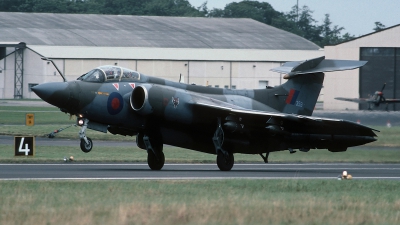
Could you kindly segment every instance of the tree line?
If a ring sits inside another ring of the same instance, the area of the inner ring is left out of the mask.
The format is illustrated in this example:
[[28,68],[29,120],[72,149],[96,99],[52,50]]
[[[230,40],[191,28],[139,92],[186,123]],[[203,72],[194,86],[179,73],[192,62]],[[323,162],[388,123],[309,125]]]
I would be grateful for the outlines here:
[[[227,4],[224,9],[208,9],[206,1],[200,7],[194,7],[186,0],[0,0],[0,11],[5,12],[26,12],[49,13],[99,14],[120,15],[137,15],[160,16],[205,17],[238,18],[250,18],[275,27],[298,35],[322,47],[328,45],[333,45],[356,38],[349,33],[341,34],[344,28],[337,25],[333,25],[327,13],[322,24],[318,24],[312,15],[313,11],[305,5],[301,7],[293,6],[290,12],[285,13],[276,11],[269,3],[252,0],[244,0]],[[385,26],[376,21],[374,30],[378,30]]]

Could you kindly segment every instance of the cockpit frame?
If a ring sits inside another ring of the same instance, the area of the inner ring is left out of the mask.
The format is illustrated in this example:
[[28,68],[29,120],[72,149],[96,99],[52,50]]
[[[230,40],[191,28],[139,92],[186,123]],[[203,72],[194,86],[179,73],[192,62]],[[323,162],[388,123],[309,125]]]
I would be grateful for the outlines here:
[[92,70],[78,78],[78,80],[80,80],[88,82],[98,83],[115,82],[125,82],[140,81],[141,75],[141,74],[136,71],[129,69],[117,66],[108,65],[104,65]]

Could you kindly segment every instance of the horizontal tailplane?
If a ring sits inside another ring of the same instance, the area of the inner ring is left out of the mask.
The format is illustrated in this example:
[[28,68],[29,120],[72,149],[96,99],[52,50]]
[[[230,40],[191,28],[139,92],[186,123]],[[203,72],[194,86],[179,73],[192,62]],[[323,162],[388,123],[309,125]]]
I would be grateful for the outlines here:
[[362,67],[367,63],[367,61],[347,60],[341,60],[325,59],[325,57],[321,57],[317,58],[303,61],[288,62],[279,67],[271,69],[271,71],[286,74],[284,77],[286,79],[290,79],[299,75],[304,74],[327,72],[347,70],[350,70]]

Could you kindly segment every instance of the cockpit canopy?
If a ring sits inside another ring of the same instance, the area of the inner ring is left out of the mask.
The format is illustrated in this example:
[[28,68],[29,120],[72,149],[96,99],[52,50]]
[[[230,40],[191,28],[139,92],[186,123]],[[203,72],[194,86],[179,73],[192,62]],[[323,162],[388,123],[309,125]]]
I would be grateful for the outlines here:
[[137,72],[126,68],[115,66],[108,65],[104,66],[101,66],[97,68],[92,70],[78,78],[78,80],[89,82],[103,83],[104,82],[123,82],[136,81],[140,80],[140,73]]

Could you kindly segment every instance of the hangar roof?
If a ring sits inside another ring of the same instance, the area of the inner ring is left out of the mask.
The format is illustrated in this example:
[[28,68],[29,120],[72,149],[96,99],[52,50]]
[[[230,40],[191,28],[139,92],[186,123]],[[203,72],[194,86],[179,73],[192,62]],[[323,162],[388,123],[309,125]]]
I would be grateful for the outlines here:
[[296,61],[324,56],[324,50],[281,50],[247,49],[208,49],[170,48],[149,48],[127,47],[104,47],[82,46],[29,46],[27,47],[41,56],[54,59],[122,59],[161,60],[177,60],[224,61],[274,61],[279,62],[292,61]]
[[220,18],[183,17],[132,16],[128,15],[110,15],[76,14],[30,13],[0,12],[0,42],[24,42],[29,46],[35,45],[54,46],[87,46],[110,47],[134,47],[157,48],[195,48],[218,49],[253,49],[276,50],[317,50],[321,47],[301,37],[251,19]]
[[329,47],[333,46],[344,47],[342,46],[364,47],[400,47],[400,24],[396,24],[398,25],[391,26],[381,30],[369,33],[353,39],[334,45],[330,45]]

